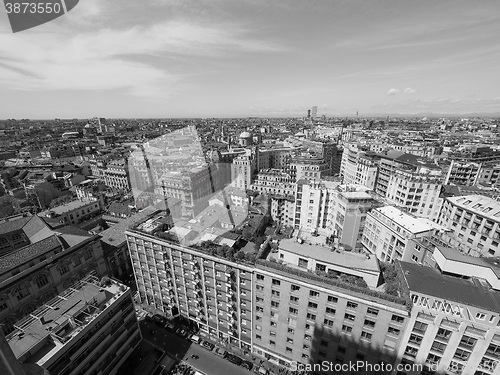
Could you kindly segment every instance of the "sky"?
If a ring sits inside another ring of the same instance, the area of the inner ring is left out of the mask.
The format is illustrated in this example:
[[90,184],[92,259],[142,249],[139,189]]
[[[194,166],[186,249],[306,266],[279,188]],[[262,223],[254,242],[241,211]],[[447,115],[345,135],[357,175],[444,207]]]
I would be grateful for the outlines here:
[[0,118],[33,118],[38,119],[108,117],[112,118],[292,116],[304,116],[311,106],[318,106],[318,115],[346,116],[374,114],[479,113],[500,113],[500,0],[438,0],[193,0],[81,0],[72,11],[46,24],[22,32],[12,33],[5,10],[0,10]]

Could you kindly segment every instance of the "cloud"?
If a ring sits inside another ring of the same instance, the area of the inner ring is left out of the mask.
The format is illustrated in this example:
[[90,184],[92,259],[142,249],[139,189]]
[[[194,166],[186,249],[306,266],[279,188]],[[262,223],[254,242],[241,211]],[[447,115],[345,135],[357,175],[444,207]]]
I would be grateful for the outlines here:
[[387,95],[389,95],[393,96],[399,94],[401,90],[394,88],[392,88],[387,91]]
[[477,98],[447,98],[425,99],[412,97],[408,97],[400,101],[390,101],[369,106],[368,110],[371,112],[382,113],[418,114],[426,113],[457,114],[480,113],[498,113],[498,98],[479,97]]
[[412,94],[417,93],[417,90],[415,90],[411,88],[406,88],[402,91],[406,94]]
[[397,95],[401,93],[408,94],[413,94],[417,93],[417,90],[413,89],[408,87],[408,88],[403,89],[403,90],[395,88],[392,88],[387,91],[387,95],[393,96]]
[[[252,52],[269,52],[279,50],[283,47],[251,38],[246,30],[236,25],[221,24],[217,25],[201,25],[182,20],[176,20],[143,27],[136,26],[122,30],[104,29],[82,33],[72,36],[64,33],[46,32],[19,34],[0,34],[0,85],[10,89],[30,91],[57,90],[110,90],[123,89],[126,94],[142,97],[169,97],[175,89],[175,84],[188,74],[182,63],[175,61],[175,57],[189,57],[196,61],[212,56],[223,56],[235,51]],[[163,59],[161,65],[157,63],[158,56]]]

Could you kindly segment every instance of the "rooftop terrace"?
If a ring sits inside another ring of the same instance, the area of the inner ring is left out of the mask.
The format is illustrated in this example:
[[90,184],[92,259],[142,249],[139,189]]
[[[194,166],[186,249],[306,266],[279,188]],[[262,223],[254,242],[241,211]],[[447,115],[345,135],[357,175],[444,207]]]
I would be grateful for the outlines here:
[[128,287],[110,280],[101,282],[95,276],[89,275],[37,309],[28,316],[19,321],[14,325],[15,329],[6,338],[15,356],[23,363],[34,363],[42,365],[76,336],[116,299],[128,290]]

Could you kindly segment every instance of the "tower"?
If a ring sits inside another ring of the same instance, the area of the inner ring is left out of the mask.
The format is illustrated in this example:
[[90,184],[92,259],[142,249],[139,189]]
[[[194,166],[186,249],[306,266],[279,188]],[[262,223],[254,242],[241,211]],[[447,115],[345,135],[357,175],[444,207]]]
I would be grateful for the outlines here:
[[316,118],[317,116],[317,106],[313,106],[312,109],[311,114],[312,118]]

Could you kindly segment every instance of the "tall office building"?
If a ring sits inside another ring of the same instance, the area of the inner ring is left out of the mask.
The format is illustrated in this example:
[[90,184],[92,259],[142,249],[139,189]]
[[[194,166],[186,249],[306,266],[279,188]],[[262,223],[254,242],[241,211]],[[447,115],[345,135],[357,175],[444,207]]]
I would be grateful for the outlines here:
[[312,106],[311,112],[311,116],[312,118],[316,118],[317,116],[317,106]]

